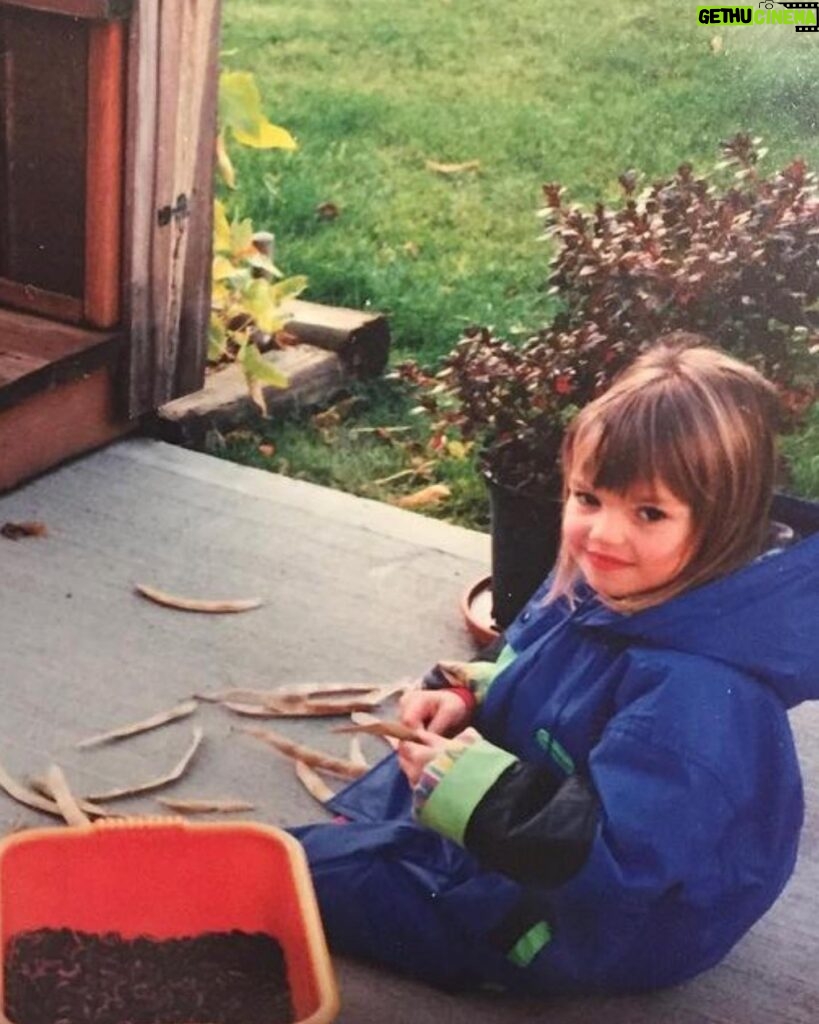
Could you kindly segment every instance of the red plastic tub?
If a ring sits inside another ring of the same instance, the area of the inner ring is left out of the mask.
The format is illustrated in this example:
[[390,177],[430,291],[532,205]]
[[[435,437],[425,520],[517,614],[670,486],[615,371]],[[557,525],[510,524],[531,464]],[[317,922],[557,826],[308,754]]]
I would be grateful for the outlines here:
[[328,1024],[338,1013],[337,989],[306,860],[298,842],[279,829],[252,823],[203,824],[165,821],[106,821],[83,827],[35,829],[9,836],[0,843],[0,1021],[4,1004],[3,966],[8,942],[17,933],[44,928],[66,928],[93,933],[116,932],[127,939],[143,936],[160,940],[233,930],[267,933],[278,941],[285,955],[291,997],[296,1013],[294,1024]]

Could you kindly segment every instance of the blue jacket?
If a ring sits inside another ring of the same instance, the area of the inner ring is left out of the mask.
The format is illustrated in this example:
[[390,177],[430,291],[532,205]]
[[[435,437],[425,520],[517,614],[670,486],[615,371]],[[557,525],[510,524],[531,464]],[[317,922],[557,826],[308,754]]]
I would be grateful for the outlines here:
[[[341,886],[353,893],[364,870],[362,890],[372,896],[366,940],[353,909],[326,914],[331,945],[405,968],[435,983],[458,985],[486,982],[521,991],[637,990],[677,983],[715,964],[774,902],[794,868],[803,813],[802,784],[786,710],[819,695],[819,506],[782,498],[775,516],[793,520],[803,539],[728,576],[629,617],[609,610],[589,592],[572,611],[562,602],[543,607],[544,585],[506,632],[507,650],[479,705],[475,725],[486,741],[454,762],[420,815],[435,831],[411,821],[407,788],[391,757],[337,796],[332,809],[369,825],[301,829],[324,911]],[[520,766],[537,771],[549,796],[562,792],[564,807],[594,798],[595,814],[582,858],[564,877],[547,863],[559,847],[561,821],[530,810],[521,851],[526,871],[502,870],[485,858],[486,842],[470,843],[470,823],[504,787]],[[379,885],[384,909],[381,925],[371,919]],[[426,949],[418,958],[410,947],[413,930]],[[413,916],[400,940],[398,919]]]

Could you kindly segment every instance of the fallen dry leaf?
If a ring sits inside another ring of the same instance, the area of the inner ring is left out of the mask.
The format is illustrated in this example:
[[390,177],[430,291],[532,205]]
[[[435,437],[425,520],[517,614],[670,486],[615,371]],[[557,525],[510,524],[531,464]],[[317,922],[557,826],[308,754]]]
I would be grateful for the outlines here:
[[107,732],[95,735],[77,743],[77,747],[83,749],[110,741],[132,736],[142,732],[150,730],[192,714],[197,709],[197,701],[189,700],[165,711],[160,712],[148,718],[113,729]]
[[[330,695],[355,694],[364,694],[372,696],[375,703],[402,692],[410,685],[406,680],[380,686],[369,683],[306,683],[286,684],[270,689],[259,689],[235,687],[213,693],[197,693],[196,698],[210,702],[235,702],[247,705],[252,705],[280,707],[284,702],[290,702],[302,698],[316,699]],[[375,702],[376,694],[381,699]]]
[[187,598],[169,594],[165,592],[143,584],[135,584],[135,590],[143,596],[156,603],[164,606],[186,611],[210,613],[234,613],[246,611],[260,607],[262,603],[260,599],[218,600],[208,600]]
[[369,764],[365,756],[361,744],[359,735],[353,735],[350,740],[349,759],[352,763],[361,765],[365,768],[369,768]]
[[[369,725],[382,722],[377,717],[367,712],[354,712],[350,717],[352,722],[357,725]],[[386,734],[381,730],[375,730],[371,733],[382,739],[390,747],[394,750],[397,748],[399,741],[392,736]]]
[[304,761],[295,760],[295,771],[297,776],[309,793],[319,802],[324,804],[328,801],[335,795],[333,791],[319,775],[308,765]]
[[391,435],[398,433],[405,433],[412,430],[413,426],[399,425],[394,426],[357,427],[350,430],[351,435],[371,433],[383,439],[392,440]]
[[[56,802],[48,797],[42,795],[12,777],[1,764],[0,766],[0,786],[11,798],[24,805],[58,817],[63,817],[62,813]],[[114,817],[106,810],[96,806],[86,800],[82,800],[78,802],[84,811],[97,817]]]
[[0,529],[0,534],[5,537],[12,540],[18,540],[25,537],[44,537],[48,535],[47,527],[43,522],[36,521],[12,522],[8,521]]
[[162,797],[156,797],[156,801],[169,809],[179,813],[188,814],[211,813],[225,813],[255,810],[255,805],[246,801],[223,799],[178,799]]
[[82,810],[77,800],[72,793],[62,770],[58,765],[52,764],[48,770],[46,779],[51,795],[68,825],[73,826],[81,826],[90,824],[90,819]]
[[423,460],[418,463],[413,459],[413,465],[412,467],[372,481],[373,484],[378,486],[393,482],[408,476],[419,476],[425,478],[429,478],[434,470],[436,465],[436,460]]
[[253,442],[258,440],[258,435],[250,430],[242,428],[238,428],[229,432],[224,435],[224,441],[232,443],[237,443]]
[[356,765],[346,759],[333,756],[290,740],[286,737],[271,730],[249,728],[245,727],[239,731],[264,742],[291,759],[302,761],[310,767],[318,768],[331,774],[348,779],[356,779],[366,772],[360,765]]
[[469,687],[470,681],[466,667],[462,663],[454,662],[438,662],[435,667],[444,677],[448,685],[452,687]]
[[716,34],[710,41],[710,48],[712,53],[717,54],[721,53],[724,49],[724,41],[722,36]]
[[351,733],[361,733],[391,738],[401,741],[424,742],[418,731],[410,728],[398,721],[384,720],[374,720],[364,723],[358,722],[348,725],[334,727],[331,731],[344,734]]
[[311,418],[311,422],[317,429],[324,430],[337,426],[350,415],[356,406],[361,402],[357,396],[352,396],[338,402],[325,410],[314,414]]
[[274,455],[276,450],[275,445],[269,443],[265,443],[258,446],[258,452],[262,455],[269,458]]
[[105,792],[105,793],[90,796],[86,799],[93,801],[105,801],[135,795],[161,787],[180,778],[189,766],[203,739],[203,732],[201,728],[195,726],[191,743],[179,762],[166,774],[146,782]]
[[433,484],[413,493],[393,499],[392,503],[400,508],[413,509],[439,503],[451,495],[451,489],[445,484]]
[[301,343],[301,340],[298,335],[285,329],[281,329],[274,334],[274,341],[277,347],[282,348],[292,347]]
[[233,702],[229,701],[222,702],[223,706],[239,714],[258,717],[325,717],[346,715],[354,711],[368,710],[379,705],[386,698],[378,692],[370,696],[340,700],[312,700],[301,697],[285,698],[279,701],[268,700],[263,704]]
[[426,169],[445,175],[452,175],[466,172],[479,170],[480,166],[480,160],[473,160],[457,163],[442,163],[431,160],[426,160]]
[[318,218],[324,220],[335,220],[340,214],[340,209],[338,205],[331,201],[327,201],[316,205],[315,212]]

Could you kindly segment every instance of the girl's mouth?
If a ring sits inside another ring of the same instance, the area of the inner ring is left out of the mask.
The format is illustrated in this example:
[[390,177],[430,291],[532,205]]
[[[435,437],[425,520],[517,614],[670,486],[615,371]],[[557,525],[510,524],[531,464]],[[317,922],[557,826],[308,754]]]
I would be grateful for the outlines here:
[[592,566],[599,571],[607,572],[619,570],[632,567],[633,563],[628,562],[612,556],[586,550],[586,557]]

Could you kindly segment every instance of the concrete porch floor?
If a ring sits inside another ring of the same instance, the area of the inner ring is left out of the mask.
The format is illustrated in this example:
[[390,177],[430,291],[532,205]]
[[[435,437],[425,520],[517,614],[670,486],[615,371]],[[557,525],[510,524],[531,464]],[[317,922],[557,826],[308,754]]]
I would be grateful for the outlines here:
[[[256,811],[235,816],[280,825],[319,819],[324,813],[296,781],[289,764],[255,740],[232,731],[238,719],[214,705],[202,705],[194,717],[122,742],[84,751],[75,749],[79,739],[164,709],[192,694],[235,686],[262,688],[293,681],[391,681],[419,675],[437,658],[467,656],[473,651],[457,605],[465,586],[489,570],[488,537],[359,498],[231,464],[154,441],[136,439],[119,443],[72,463],[0,498],[0,521],[43,520],[50,535],[13,542],[0,537],[2,643],[0,647],[0,761],[15,777],[42,774],[51,762],[60,764],[77,794],[142,781],[165,772],[183,755],[194,721],[205,728],[205,741],[186,776],[160,793],[167,796],[239,798],[254,802]],[[679,989],[644,997],[517,1002],[495,997],[452,997],[352,961],[336,959],[341,998],[340,1023],[518,1024],[523,1022],[637,1024],[814,1024],[819,1014],[819,708],[800,708],[793,717],[805,775],[808,815],[798,871],[778,904],[718,968]],[[135,582],[190,596],[263,599],[263,607],[241,615],[198,616],[153,605],[133,592]],[[330,735],[328,720],[259,722],[328,750],[345,751],[344,737]],[[0,794],[0,830],[54,822]],[[153,814],[163,811],[150,794],[116,803],[116,810]],[[374,760],[385,748],[368,736],[364,747]]]

